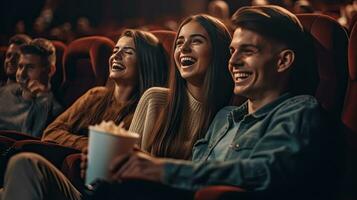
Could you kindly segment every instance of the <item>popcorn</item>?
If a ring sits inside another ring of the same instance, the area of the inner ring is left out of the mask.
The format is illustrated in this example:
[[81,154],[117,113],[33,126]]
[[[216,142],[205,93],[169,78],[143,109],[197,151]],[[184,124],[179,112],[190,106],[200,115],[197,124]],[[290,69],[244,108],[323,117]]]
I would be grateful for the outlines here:
[[133,137],[137,138],[140,136],[136,133],[132,132],[129,131],[124,128],[124,124],[122,121],[118,126],[112,121],[107,121],[109,122],[103,121],[99,124],[97,124],[93,126],[89,126],[89,129],[91,129],[102,132],[110,133],[116,135],[127,137]]

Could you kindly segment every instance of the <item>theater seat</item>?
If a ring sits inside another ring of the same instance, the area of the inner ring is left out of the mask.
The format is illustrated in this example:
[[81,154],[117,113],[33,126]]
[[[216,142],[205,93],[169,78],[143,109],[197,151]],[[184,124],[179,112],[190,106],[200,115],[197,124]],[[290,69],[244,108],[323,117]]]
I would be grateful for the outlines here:
[[61,97],[60,102],[66,107],[70,106],[74,101],[89,89],[95,86],[105,86],[108,75],[108,61],[113,49],[115,45],[113,41],[105,37],[99,36],[91,36],[89,37],[85,37],[72,41],[68,46],[63,58],[64,67],[63,82],[60,89]]
[[335,20],[329,16],[317,14],[299,14],[298,17],[307,32],[311,34],[315,49],[315,53],[319,75],[319,81],[315,96],[319,102],[323,107],[331,116],[335,116],[336,118],[340,118],[347,86],[348,72],[347,56],[348,40],[348,35],[342,26]]
[[52,44],[55,46],[56,52],[56,71],[54,75],[52,76],[51,81],[51,88],[53,93],[57,100],[58,99],[60,98],[59,90],[61,85],[63,81],[63,56],[67,48],[67,47],[63,42],[59,41],[51,40]]
[[167,30],[156,30],[152,31],[149,31],[152,33],[162,42],[165,49],[168,55],[171,55],[172,51],[171,53],[173,47],[175,38],[176,36],[176,32]]
[[[319,82],[316,89],[315,96],[324,109],[327,111],[328,115],[338,121],[340,119],[346,90],[348,77],[347,70],[347,57],[348,35],[342,26],[337,23],[337,21],[330,17],[319,14],[299,14],[298,17],[307,33],[310,34],[313,43],[316,62],[319,78]],[[237,197],[243,197],[243,199],[260,199],[259,196],[254,193],[240,195],[244,190],[244,188],[229,186],[216,185],[218,186],[210,186],[197,191],[195,197],[196,200],[236,199],[241,199]],[[355,92],[355,101],[357,103],[357,92]],[[357,121],[354,121],[356,130],[357,132]],[[335,184],[333,179],[330,184]],[[357,77],[357,73],[356,72],[354,77]],[[357,120],[357,114],[354,119]],[[355,108],[354,114],[357,113]],[[301,189],[303,192],[304,188]]]
[[346,135],[348,156],[348,165],[349,167],[346,174],[346,192],[349,199],[357,199],[357,193],[356,189],[357,181],[357,122],[357,22],[353,28],[350,35],[349,47],[348,51],[349,69],[349,80],[346,95],[343,113],[342,114],[342,119],[344,131]]

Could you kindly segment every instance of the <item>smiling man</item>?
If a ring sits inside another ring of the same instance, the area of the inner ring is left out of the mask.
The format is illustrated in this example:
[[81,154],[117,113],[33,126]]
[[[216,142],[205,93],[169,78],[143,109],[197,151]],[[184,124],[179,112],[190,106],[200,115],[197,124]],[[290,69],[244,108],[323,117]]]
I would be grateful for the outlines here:
[[55,70],[55,49],[51,42],[45,39],[34,39],[29,44],[25,44],[19,47],[20,52],[18,64],[16,72],[16,84],[9,84],[0,88],[0,104],[4,106],[0,106],[0,130],[14,130],[29,134],[37,137],[41,136],[42,132],[49,120],[50,120],[59,113],[61,106],[56,102],[50,89],[50,78],[53,74]]

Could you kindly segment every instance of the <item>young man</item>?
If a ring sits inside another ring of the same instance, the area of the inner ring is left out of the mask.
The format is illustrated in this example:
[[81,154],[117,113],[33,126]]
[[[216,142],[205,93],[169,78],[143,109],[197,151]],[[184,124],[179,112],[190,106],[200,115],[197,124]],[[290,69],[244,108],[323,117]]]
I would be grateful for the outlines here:
[[7,84],[16,82],[16,74],[18,62],[20,55],[20,46],[23,44],[28,44],[31,40],[32,39],[28,36],[23,34],[17,34],[10,38],[8,45],[8,47],[5,54],[4,66],[4,70],[5,74],[7,77],[3,82],[0,82],[0,86],[3,86]]
[[[308,95],[295,95],[294,87],[290,82],[299,70],[298,61],[302,59],[301,52],[304,39],[302,26],[296,17],[285,9],[274,6],[243,7],[231,17],[236,29],[230,47],[232,55],[229,64],[229,68],[235,84],[234,93],[245,97],[249,100],[240,106],[223,108],[215,117],[205,137],[197,141],[193,149],[192,161],[158,158],[153,157],[145,153],[138,151],[119,156],[115,159],[110,167],[113,182],[118,182],[107,187],[108,191],[98,196],[103,199],[118,199],[127,197],[135,199],[149,199],[153,196],[168,199],[178,199],[190,196],[189,192],[179,193],[176,189],[191,191],[210,185],[232,185],[241,187],[249,191],[271,191],[275,194],[282,195],[284,199],[296,197],[295,195],[307,190],[309,184],[315,183],[310,175],[318,174],[316,167],[320,160],[318,149],[322,147],[316,139],[319,132],[323,126],[320,108],[315,98]],[[44,159],[36,155],[30,154],[16,155],[10,162],[6,175],[3,194],[3,199],[25,199],[31,196],[35,199],[51,198],[76,199],[83,199],[82,194],[75,189],[63,175]],[[163,185],[162,189],[155,191],[137,183],[130,186],[130,182],[120,181],[127,178],[132,178],[159,183]],[[27,188],[20,194],[14,192],[16,188]],[[171,192],[165,193],[168,188],[172,188]],[[39,179],[43,174],[47,174],[45,178]],[[87,165],[83,161],[82,170]],[[99,186],[97,192],[104,188]],[[94,196],[98,195],[95,191]]]
[[4,106],[0,106],[0,130],[14,130],[29,134],[33,136],[40,137],[49,119],[50,120],[60,112],[61,106],[56,102],[50,89],[50,78],[53,74],[55,70],[55,49],[53,45],[50,41],[43,39],[34,39],[28,44],[22,45],[20,48],[20,53],[17,70],[16,71],[16,79],[17,83],[13,84],[9,84],[0,88],[0,104]]

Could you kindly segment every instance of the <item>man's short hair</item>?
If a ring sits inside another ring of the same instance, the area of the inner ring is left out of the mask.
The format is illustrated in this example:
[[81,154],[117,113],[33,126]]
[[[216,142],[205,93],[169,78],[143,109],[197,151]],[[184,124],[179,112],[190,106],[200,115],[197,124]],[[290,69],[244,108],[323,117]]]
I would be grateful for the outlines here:
[[25,34],[17,34],[13,36],[9,39],[8,45],[14,44],[19,45],[26,44],[30,43],[32,39],[31,38],[31,37]]
[[37,39],[33,39],[29,44],[25,44],[20,47],[20,50],[22,54],[35,54],[41,56],[41,57],[43,60],[46,67],[50,67],[51,65],[55,65],[56,59],[55,48],[53,44],[49,40],[42,38],[35,38]]
[[286,45],[294,51],[297,51],[300,44],[301,44],[301,40],[304,40],[304,34],[303,27],[297,17],[293,14],[287,10],[281,7],[277,6],[268,5],[266,6],[249,6],[241,8],[233,14],[232,19],[232,23],[235,29],[239,27],[255,32],[265,37],[269,38]]

